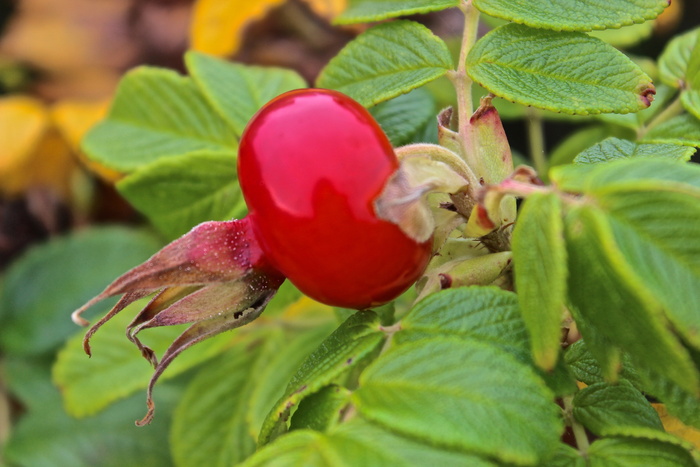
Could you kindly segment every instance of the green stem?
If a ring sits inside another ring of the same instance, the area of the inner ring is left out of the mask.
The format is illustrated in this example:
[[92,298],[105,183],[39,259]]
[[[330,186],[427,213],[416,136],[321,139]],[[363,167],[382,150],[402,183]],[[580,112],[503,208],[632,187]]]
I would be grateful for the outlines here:
[[573,396],[568,396],[563,398],[564,410],[567,423],[571,426],[578,450],[584,457],[588,451],[590,444],[585,428],[580,424],[578,423],[573,415]]
[[675,100],[656,116],[646,125],[638,131],[638,139],[640,139],[653,128],[662,123],[667,121],[683,112],[683,107],[681,99],[681,93],[675,99]]
[[543,124],[541,113],[537,109],[527,108],[527,124],[529,147],[530,157],[538,174],[542,177],[546,176],[548,168],[548,163],[545,151]]

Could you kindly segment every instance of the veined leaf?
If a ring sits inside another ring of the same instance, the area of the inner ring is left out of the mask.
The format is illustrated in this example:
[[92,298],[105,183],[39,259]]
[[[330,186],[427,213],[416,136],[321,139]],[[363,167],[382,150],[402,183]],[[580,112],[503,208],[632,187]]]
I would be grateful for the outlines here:
[[[564,357],[566,363],[571,369],[577,380],[589,385],[597,383],[605,382],[605,378],[602,369],[597,361],[587,347],[587,343],[583,340],[579,340],[567,348]],[[620,378],[630,382],[636,389],[641,390],[642,384],[640,377],[627,354],[623,354],[621,360],[621,367],[619,371]]]
[[333,21],[337,24],[347,24],[380,21],[386,19],[417,14],[422,14],[458,6],[461,0],[350,0],[348,7]]
[[626,437],[616,437],[600,439],[593,442],[587,452],[590,467],[648,467],[652,465],[670,467],[693,467],[697,466],[691,454],[681,447],[665,441]]
[[537,28],[551,29],[557,31],[586,31],[616,28],[642,22],[656,18],[668,5],[668,0],[612,0],[604,2],[581,2],[573,0],[552,0],[545,2],[532,1],[528,2],[514,2],[510,0],[474,0],[474,5],[480,10],[488,15]]
[[329,385],[301,401],[291,421],[290,430],[303,429],[311,429],[322,432],[327,431],[338,424],[344,412],[344,408],[349,404],[351,391],[341,386],[333,385]]
[[677,89],[684,87],[688,81],[688,66],[693,52],[700,36],[700,28],[696,28],[673,38],[668,44],[662,53],[659,58],[659,74],[662,82]]
[[700,147],[700,120],[693,115],[689,114],[682,114],[651,128],[649,132],[643,137],[642,142],[651,143],[662,143],[677,144],[689,146]]
[[351,316],[313,352],[306,359],[289,383],[283,395],[273,406],[263,423],[258,442],[261,446],[269,442],[281,432],[285,431],[291,409],[305,397],[334,382],[340,376],[365,363],[376,354],[384,340],[384,333],[379,330],[379,317],[373,311],[361,311]]
[[[547,456],[557,443],[562,426],[552,394],[533,370],[496,346],[473,339],[432,337],[392,347],[365,370],[360,378],[360,387],[352,394],[358,410],[362,416],[391,430],[434,445],[496,458],[502,461],[525,465],[533,464]],[[518,381],[517,386],[512,386],[511,381]]]
[[591,164],[627,158],[645,157],[666,158],[681,161],[688,161],[695,152],[695,148],[691,147],[672,144],[637,143],[630,141],[614,137],[610,137],[601,142],[594,145],[582,152],[574,159],[574,163],[583,164]]
[[603,383],[595,383],[583,389],[574,396],[573,403],[573,413],[575,418],[593,433],[599,436],[614,434],[627,427],[646,427],[663,431],[663,426],[657,413],[641,392],[625,379],[615,384]]
[[161,159],[140,169],[118,182],[117,187],[119,191],[134,207],[147,216],[158,229],[170,239],[176,238],[190,230],[194,225],[210,220],[228,220],[234,218],[241,218],[246,212],[246,206],[237,183],[236,157],[232,154],[202,151]]
[[445,43],[424,26],[410,21],[401,20],[377,25],[360,35],[346,46],[322,71],[317,81],[318,87],[334,89],[343,92],[367,107],[392,98],[418,87],[443,75],[453,66],[450,53]]
[[163,157],[180,155],[199,150],[236,154],[237,142],[233,131],[211,106],[190,78],[181,76],[170,70],[145,67],[140,67],[126,75],[121,81],[112,107],[106,120],[93,127],[83,141],[83,148],[90,157],[106,166],[128,173]]
[[654,21],[644,21],[646,22],[631,25],[616,29],[595,30],[589,33],[592,36],[600,39],[612,45],[617,48],[627,49],[649,38],[654,33]]
[[435,119],[435,103],[430,93],[424,89],[420,88],[414,90],[407,94],[402,95],[371,108],[370,112],[379,123],[394,147],[396,147],[414,142],[430,121],[437,129],[437,123]]
[[302,77],[293,71],[279,68],[250,66],[234,63],[200,53],[191,51],[186,54],[185,58],[189,72],[194,80],[211,104],[231,126],[239,137],[241,135],[248,121],[262,106],[275,97],[289,90],[305,88],[306,84]]
[[677,417],[686,424],[700,429],[700,398],[697,394],[688,392],[679,385],[674,383],[656,372],[641,367],[640,374],[645,392],[655,397],[664,403],[669,412]]
[[653,98],[654,88],[650,78],[635,64],[622,53],[600,40],[578,32],[557,32],[534,29],[519,24],[508,24],[492,31],[477,42],[467,57],[467,70],[472,79],[497,96],[523,104],[570,114],[626,113],[639,111],[649,106]]
[[547,371],[553,369],[557,361],[560,349],[562,317],[565,309],[567,272],[566,247],[564,241],[561,203],[558,195],[553,193],[532,195],[526,200],[513,233],[513,249],[516,287],[521,311],[529,332],[532,351],[536,364]]

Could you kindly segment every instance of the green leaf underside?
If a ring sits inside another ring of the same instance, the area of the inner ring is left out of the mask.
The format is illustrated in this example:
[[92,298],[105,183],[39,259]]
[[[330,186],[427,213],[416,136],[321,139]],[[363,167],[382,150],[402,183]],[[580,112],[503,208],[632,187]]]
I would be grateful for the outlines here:
[[111,111],[106,119],[94,127],[83,140],[83,149],[93,159],[109,167],[125,172],[129,172],[164,157],[179,155],[203,149],[235,154],[237,147],[235,133],[210,105],[190,78],[182,76],[170,70],[145,67],[140,67],[129,73],[120,82]]
[[601,142],[594,145],[582,152],[574,159],[574,163],[581,164],[591,164],[627,158],[646,157],[664,158],[681,161],[689,161],[692,156],[695,152],[695,148],[686,146],[671,144],[660,144],[638,143],[614,137],[610,137]]
[[546,2],[531,1],[527,2],[515,2],[511,0],[474,0],[475,7],[489,15],[533,27],[561,31],[586,31],[616,28],[642,22],[656,18],[668,5],[668,0],[613,0],[580,2],[575,0],[550,0]]
[[533,355],[536,363],[544,369],[553,369],[559,356],[561,333],[561,324],[566,296],[567,267],[566,262],[566,247],[564,241],[561,203],[559,197],[553,193],[531,195],[525,203],[513,233],[513,248],[515,277],[521,311],[529,332]]
[[433,337],[392,347],[365,370],[360,379],[360,386],[352,396],[361,415],[393,431],[439,446],[487,456],[518,464],[535,464],[556,445],[562,428],[557,407],[553,402],[553,395],[533,370],[496,346],[472,339]]
[[424,26],[411,21],[400,20],[377,25],[365,32],[349,43],[322,71],[317,81],[317,87],[335,89],[348,95],[367,107],[392,98],[416,88],[443,75],[453,66],[451,55],[444,42]]
[[673,38],[664,49],[658,60],[659,74],[662,82],[676,89],[683,87],[688,81],[687,76],[688,66],[691,59],[691,56],[700,36],[700,28],[696,28]]
[[[599,363],[588,349],[585,340],[580,340],[568,347],[564,355],[566,364],[570,367],[572,372],[577,380],[589,385],[597,383],[605,382],[605,378]],[[628,354],[623,354],[621,360],[621,367],[619,373],[619,377],[629,382],[640,391],[643,385],[639,375],[633,366]]]
[[[54,239],[30,250],[9,268],[4,278],[3,290],[0,294],[0,312],[1,322],[0,345],[5,353],[35,355],[53,351],[80,329],[69,319],[70,313],[96,295],[118,275],[144,261],[161,246],[158,239],[143,231],[115,226],[88,229]],[[106,312],[111,304],[107,303],[95,307],[95,312]]]
[[419,134],[428,123],[433,123],[436,127],[435,116],[435,103],[430,93],[422,88],[414,90],[407,94],[402,95],[371,108],[370,112],[379,123],[394,147],[411,143]]
[[333,22],[337,24],[347,24],[379,21],[395,17],[429,13],[430,12],[443,10],[452,7],[459,6],[460,0],[350,0],[348,6]]
[[691,89],[682,93],[681,97],[682,103],[687,112],[697,119],[700,119],[700,90],[696,89]]
[[587,452],[588,462],[589,467],[647,467],[651,466],[678,467],[695,467],[696,465],[690,453],[681,447],[668,442],[659,440],[624,437],[616,437],[596,440],[592,443]]
[[283,467],[321,467],[378,466],[406,467],[446,466],[496,467],[496,464],[476,456],[443,450],[421,443],[414,439],[408,439],[375,426],[359,417],[356,417],[326,433],[304,430],[295,431],[264,447],[243,463],[242,467],[268,466]]
[[134,207],[147,216],[150,221],[164,234],[171,239],[176,238],[190,230],[194,225],[210,220],[228,220],[232,218],[241,218],[246,213],[246,206],[237,183],[236,159],[234,154],[201,151],[184,155],[162,159],[140,169],[117,183],[118,190]]
[[261,445],[268,443],[278,433],[285,430],[290,411],[305,397],[334,382],[340,377],[375,355],[384,340],[384,334],[379,330],[379,317],[372,311],[361,311],[351,316],[313,352],[307,358],[290,381],[283,395],[273,406],[263,423],[258,442]]
[[602,383],[595,383],[583,389],[575,395],[573,402],[574,407],[573,411],[574,417],[590,431],[599,436],[614,434],[627,427],[646,427],[663,431],[664,429],[658,414],[640,391],[636,390],[630,382],[622,380],[616,384]]
[[344,409],[349,402],[351,391],[341,386],[333,385],[325,387],[313,394],[302,400],[291,421],[290,430],[303,429],[311,429],[323,432],[328,430],[338,424]]
[[658,125],[653,127],[643,138],[642,142],[653,143],[662,143],[677,144],[689,146],[700,147],[700,120],[693,115],[687,114],[682,114]]
[[622,53],[600,40],[578,32],[555,32],[535,29],[516,24],[508,24],[490,32],[476,43],[467,58],[468,73],[472,79],[496,95],[522,104],[570,114],[626,113],[639,111],[649,106],[649,92],[654,89],[650,79],[639,68]]
[[229,62],[197,52],[189,51],[185,58],[189,72],[194,80],[211,104],[218,112],[231,126],[239,137],[241,135],[248,121],[262,106],[275,97],[287,91],[308,87],[303,78],[293,71],[279,68],[250,66]]
[[[569,297],[573,305],[595,329],[629,352],[635,362],[641,362],[690,391],[698,390],[698,374],[687,352],[670,330],[662,308],[626,259],[616,241],[616,233],[604,213],[593,207],[582,206],[571,211],[566,219],[566,232],[569,261]],[[654,342],[654,346],[649,346],[649,342]]]
[[[124,330],[136,314],[147,302],[140,300],[127,307],[96,333],[91,340],[92,356],[89,360],[85,354],[82,345],[84,331],[80,332],[68,341],[59,353],[53,369],[53,379],[62,392],[66,411],[76,417],[83,417],[97,413],[112,403],[146,387],[153,372],[152,368],[132,342],[125,338]],[[161,383],[218,354],[228,347],[237,334],[233,333],[224,333],[197,344],[196,351],[185,352],[174,361],[160,379]],[[184,330],[182,326],[171,326],[158,329],[144,338],[144,343],[153,349],[160,356],[174,339]],[[158,402],[158,388],[156,388],[155,397],[156,405]],[[145,402],[143,408],[145,414],[146,409]]]

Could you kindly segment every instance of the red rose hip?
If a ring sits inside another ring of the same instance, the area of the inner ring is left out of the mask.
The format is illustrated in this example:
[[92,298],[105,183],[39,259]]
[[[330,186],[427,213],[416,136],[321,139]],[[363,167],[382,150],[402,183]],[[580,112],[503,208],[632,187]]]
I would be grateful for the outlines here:
[[409,237],[396,225],[377,218],[372,204],[399,165],[389,140],[371,115],[360,104],[339,92],[317,89],[305,89],[288,92],[269,102],[250,121],[241,138],[238,159],[239,182],[250,211],[249,215],[254,233],[270,263],[307,295],[320,302],[335,306],[358,309],[376,306],[393,300],[419,278],[431,255],[431,242],[418,243]]

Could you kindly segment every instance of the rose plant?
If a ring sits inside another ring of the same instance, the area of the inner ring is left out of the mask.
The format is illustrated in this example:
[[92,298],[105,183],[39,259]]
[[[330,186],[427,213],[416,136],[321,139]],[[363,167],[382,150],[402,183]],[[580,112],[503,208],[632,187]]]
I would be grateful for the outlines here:
[[[72,338],[61,351],[52,371],[69,414],[90,416],[147,386],[149,411],[139,424],[169,424],[170,453],[176,465],[372,465],[693,466],[700,457],[693,442],[668,432],[658,413],[666,411],[689,427],[700,428],[700,168],[690,161],[700,141],[700,28],[672,38],[656,62],[628,56],[609,42],[640,40],[646,24],[665,11],[668,0],[610,0],[606,2],[480,0],[378,1],[354,0],[336,20],[338,24],[373,23],[329,62],[311,88],[293,71],[236,64],[191,51],[186,57],[188,76],[153,67],[136,68],[123,79],[109,116],[90,131],[82,146],[92,159],[125,174],[117,189],[171,243],[123,275],[72,315],[78,323],[93,304],[118,294],[122,298],[85,335]],[[465,24],[456,50],[417,21],[402,16],[460,8]],[[587,123],[548,158],[543,155],[542,131],[548,121]],[[513,153],[501,117],[528,119],[530,162]],[[178,396],[154,417],[153,387],[160,375]],[[138,352],[156,367],[149,384]],[[438,102],[448,85],[455,99]],[[480,37],[479,23],[491,29]]]

